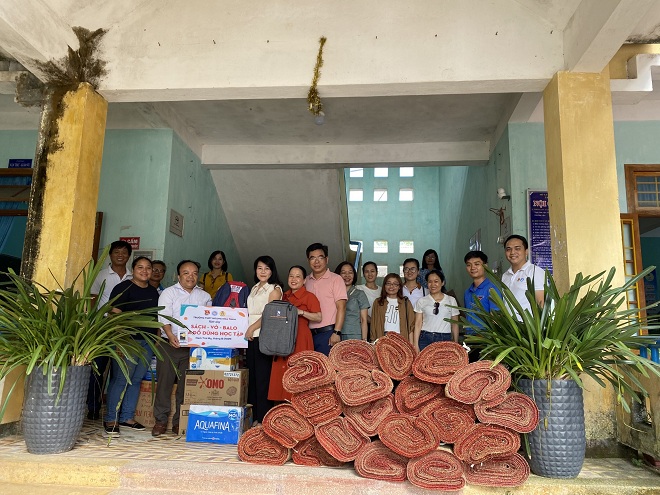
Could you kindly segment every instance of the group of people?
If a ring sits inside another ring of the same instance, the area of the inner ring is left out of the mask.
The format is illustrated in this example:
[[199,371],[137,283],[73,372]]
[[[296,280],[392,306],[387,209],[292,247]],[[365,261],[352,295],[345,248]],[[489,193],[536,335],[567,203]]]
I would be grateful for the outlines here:
[[[389,332],[400,333],[419,352],[435,341],[459,341],[458,302],[445,288],[446,280],[437,252],[429,250],[424,253],[422,268],[416,258],[407,258],[403,264],[403,280],[396,272],[385,275],[381,288],[377,284],[377,265],[370,260],[361,266],[365,284],[357,285],[357,271],[352,263],[343,260],[332,272],[329,268],[328,246],[315,242],[305,250],[310,273],[300,264],[288,269],[286,291],[272,256],[260,256],[254,262],[254,283],[247,297],[248,320],[246,361],[249,372],[248,402],[252,404],[255,424],[260,423],[273,404],[292,398],[281,386],[287,358],[266,356],[259,349],[261,316],[268,302],[281,299],[288,301],[298,309],[298,334],[294,351],[314,350],[328,355],[332,346],[342,340],[357,339],[374,341]],[[105,288],[99,299],[115,299],[113,311],[162,306],[158,319],[162,323],[160,349],[164,357],[157,362],[158,387],[155,394],[153,435],[158,436],[166,432],[172,389],[177,378],[184,376],[189,362],[189,349],[179,345],[176,324],[166,317],[179,318],[182,305],[223,305],[214,296],[225,283],[233,281],[223,251],[213,251],[208,261],[209,271],[199,276],[200,264],[191,260],[183,260],[177,266],[177,283],[165,289],[161,284],[166,268],[163,262],[140,257],[132,261],[132,272],[125,268],[132,250],[126,242],[116,241],[111,245],[109,266],[100,274],[98,287],[105,281]],[[134,418],[141,380],[146,370],[145,363],[139,359],[137,364],[127,361],[132,385],[128,385],[117,364],[113,362],[104,425],[107,435],[119,434],[119,427],[145,429]],[[542,305],[544,272],[527,261],[528,245],[524,236],[512,235],[505,241],[505,255],[511,266],[503,275],[502,280],[514,293],[524,308],[530,308],[526,296],[528,278],[533,278],[537,301]],[[498,310],[489,296],[491,289],[500,292],[486,276],[487,255],[481,251],[469,251],[464,258],[466,269],[473,282],[465,291],[464,306],[470,310],[479,301],[487,311]],[[98,380],[94,380],[88,403],[90,417],[98,418],[99,404]],[[173,431],[178,434],[178,419],[184,391],[181,385],[176,392],[176,409],[173,420]],[[476,333],[484,324],[468,312],[466,334]],[[151,359],[151,351],[146,342],[143,347],[147,363]],[[472,362],[480,357],[476,350],[469,355]],[[96,363],[101,370],[108,363]],[[126,388],[122,402],[119,398]]]

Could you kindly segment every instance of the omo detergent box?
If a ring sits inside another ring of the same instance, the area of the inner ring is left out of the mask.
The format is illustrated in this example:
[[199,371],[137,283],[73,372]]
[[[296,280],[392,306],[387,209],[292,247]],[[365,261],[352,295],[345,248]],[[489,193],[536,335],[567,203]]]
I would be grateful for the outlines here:
[[184,404],[203,404],[223,406],[243,406],[247,403],[248,385],[248,369],[240,369],[233,371],[198,370],[187,370],[185,378],[184,399]]
[[200,405],[190,405],[189,407],[186,437],[186,442],[203,442],[225,444],[237,444],[241,435],[251,422],[251,407]]
[[194,347],[190,349],[190,369],[232,371],[238,368],[238,364],[239,354],[238,349],[231,348],[209,347]]

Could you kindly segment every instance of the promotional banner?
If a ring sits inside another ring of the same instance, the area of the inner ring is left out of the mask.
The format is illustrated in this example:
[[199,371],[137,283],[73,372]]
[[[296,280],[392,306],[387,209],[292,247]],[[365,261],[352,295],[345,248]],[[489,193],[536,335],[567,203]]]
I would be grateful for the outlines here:
[[181,309],[181,316],[179,320],[188,328],[179,330],[178,338],[182,346],[195,347],[201,346],[208,347],[239,348],[247,348],[248,344],[244,337],[248,327],[248,316],[246,308],[215,307],[211,306],[183,305]]

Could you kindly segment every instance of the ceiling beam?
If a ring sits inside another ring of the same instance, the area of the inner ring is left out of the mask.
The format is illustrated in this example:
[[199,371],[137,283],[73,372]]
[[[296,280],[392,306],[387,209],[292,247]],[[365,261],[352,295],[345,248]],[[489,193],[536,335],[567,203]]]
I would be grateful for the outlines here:
[[417,166],[431,165],[485,164],[489,158],[489,141],[470,141],[468,142],[453,142],[353,145],[263,145],[259,146],[245,145],[204,145],[202,153],[202,164],[211,169],[260,168],[315,168],[338,168],[355,165],[392,164],[397,166],[413,164]]
[[248,8],[245,3],[191,0],[184,16],[176,1],[145,5],[126,20],[113,24],[103,40],[103,56],[108,62],[108,76],[100,83],[99,92],[110,102],[306,98],[322,34],[328,38],[323,53],[324,62],[318,87],[321,97],[354,97],[484,93],[541,92],[554,73],[564,68],[562,32],[554,29],[543,19],[512,1],[453,0],[439,3],[428,0],[383,0],[377,4],[340,0],[331,3],[314,1],[312,7],[281,0],[254,0]]
[[582,0],[569,22],[563,36],[564,53],[566,69],[575,72],[601,72],[621,47],[635,27],[644,17],[653,5],[656,0]]
[[68,45],[76,50],[79,46],[78,41],[70,25],[63,19],[44,0],[1,0],[0,5],[0,46],[27,69],[43,81],[44,77],[36,62],[45,62],[58,59],[66,55]]

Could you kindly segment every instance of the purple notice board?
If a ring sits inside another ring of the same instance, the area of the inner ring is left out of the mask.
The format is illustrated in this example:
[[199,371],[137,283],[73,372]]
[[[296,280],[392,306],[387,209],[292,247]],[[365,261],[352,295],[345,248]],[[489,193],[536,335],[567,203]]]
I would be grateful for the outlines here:
[[9,159],[8,162],[8,168],[32,168],[32,159]]
[[550,239],[550,229],[548,199],[548,191],[528,190],[528,223],[529,241],[530,261],[536,265],[543,269],[548,269],[552,274],[552,255]]

